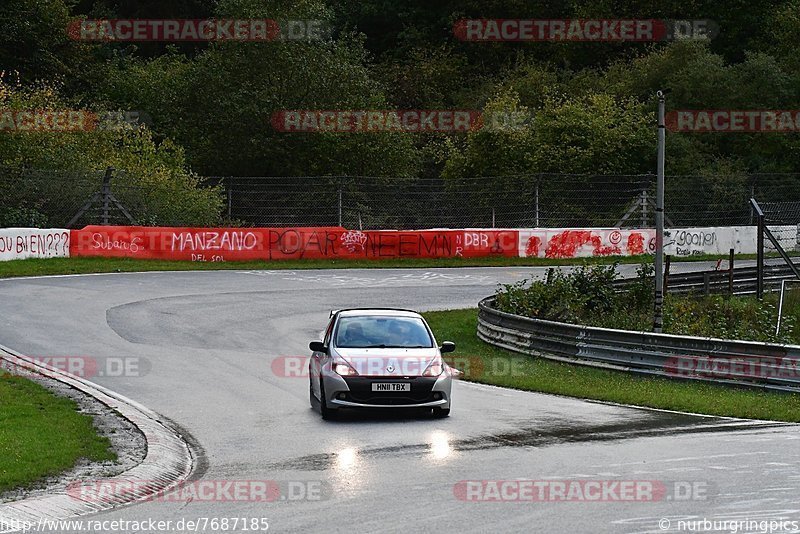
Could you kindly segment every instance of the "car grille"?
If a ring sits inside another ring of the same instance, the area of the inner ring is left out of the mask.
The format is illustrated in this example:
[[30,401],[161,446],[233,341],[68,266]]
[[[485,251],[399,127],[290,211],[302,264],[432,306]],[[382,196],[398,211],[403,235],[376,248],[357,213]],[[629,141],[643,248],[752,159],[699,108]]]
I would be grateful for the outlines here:
[[[345,381],[350,389],[346,400],[362,404],[385,405],[403,405],[430,402],[434,401],[432,389],[437,379],[429,377],[415,377],[407,379],[388,378],[377,378],[345,377]],[[411,392],[380,393],[371,391],[373,382],[411,382]]]

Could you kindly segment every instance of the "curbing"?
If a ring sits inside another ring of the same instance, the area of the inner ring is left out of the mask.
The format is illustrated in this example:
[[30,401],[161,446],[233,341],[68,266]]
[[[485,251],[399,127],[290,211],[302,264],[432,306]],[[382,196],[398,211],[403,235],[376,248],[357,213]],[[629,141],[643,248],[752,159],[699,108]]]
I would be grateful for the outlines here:
[[[185,481],[192,473],[196,463],[197,455],[177,430],[153,411],[130,399],[103,387],[55,368],[32,360],[0,344],[0,358],[41,375],[56,380],[93,397],[116,412],[136,426],[144,435],[147,445],[147,452],[141,463],[118,476],[103,481],[120,483],[119,487],[124,487],[124,483],[134,482],[133,487],[143,488],[143,484],[134,484],[138,481],[147,481],[147,490],[134,493],[127,492],[115,495],[102,502],[83,500],[74,495],[68,495],[66,489],[48,494],[0,504],[0,526],[26,523],[36,525],[45,520],[59,520],[108,510],[150,498],[155,495],[166,492]],[[70,487],[80,489],[79,483],[74,483]],[[13,531],[0,529],[0,533]]]

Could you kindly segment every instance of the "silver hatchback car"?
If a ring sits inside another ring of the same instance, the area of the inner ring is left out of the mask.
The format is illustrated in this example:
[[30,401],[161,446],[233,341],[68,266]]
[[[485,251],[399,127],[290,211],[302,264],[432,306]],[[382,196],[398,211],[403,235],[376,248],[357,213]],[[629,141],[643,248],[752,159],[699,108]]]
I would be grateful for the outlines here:
[[446,417],[450,414],[453,371],[444,361],[441,355],[455,350],[455,343],[445,342],[438,346],[428,324],[420,314],[411,310],[371,308],[333,311],[323,341],[312,341],[309,346],[313,352],[309,365],[310,389],[310,403],[327,419],[341,408],[417,408],[431,410],[435,416]]

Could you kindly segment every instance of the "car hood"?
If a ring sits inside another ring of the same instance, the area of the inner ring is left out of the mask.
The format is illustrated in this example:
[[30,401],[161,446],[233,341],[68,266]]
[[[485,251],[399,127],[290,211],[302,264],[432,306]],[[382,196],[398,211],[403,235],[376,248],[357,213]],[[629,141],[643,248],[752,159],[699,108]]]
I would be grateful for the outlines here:
[[360,376],[382,376],[391,377],[420,376],[435,359],[440,355],[437,347],[422,349],[401,349],[397,348],[375,349],[343,348],[335,348],[336,354],[354,368]]

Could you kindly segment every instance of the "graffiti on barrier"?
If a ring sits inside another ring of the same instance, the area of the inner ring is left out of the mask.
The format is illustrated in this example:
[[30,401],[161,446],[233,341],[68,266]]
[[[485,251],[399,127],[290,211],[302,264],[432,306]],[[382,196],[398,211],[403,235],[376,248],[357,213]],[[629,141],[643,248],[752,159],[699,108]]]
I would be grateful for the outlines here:
[[474,257],[494,255],[518,256],[518,234],[517,230],[489,231],[455,230],[391,231],[362,231],[333,227],[299,228],[211,229],[179,228],[103,227],[95,226],[73,231],[71,238],[73,255],[152,258],[200,261],[235,261],[265,259],[386,258],[415,257]]
[[540,257],[556,259],[563,259],[581,257],[643,254],[647,252],[651,252],[654,247],[654,232],[650,230],[592,229],[542,229],[540,230],[520,230],[520,253],[526,257]]
[[17,259],[38,258],[69,257],[70,253],[70,231],[65,229],[36,229],[11,228],[7,229],[0,229],[0,261]]

